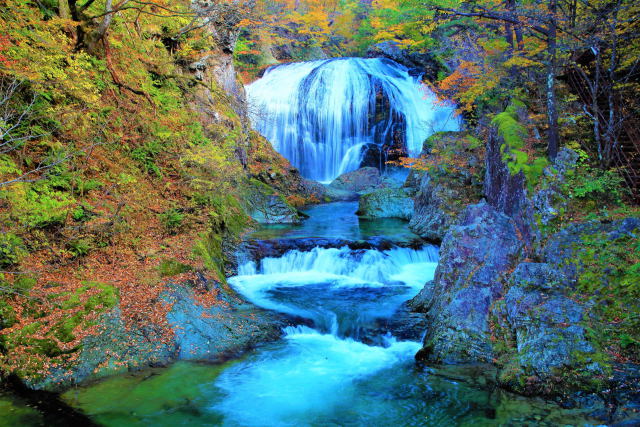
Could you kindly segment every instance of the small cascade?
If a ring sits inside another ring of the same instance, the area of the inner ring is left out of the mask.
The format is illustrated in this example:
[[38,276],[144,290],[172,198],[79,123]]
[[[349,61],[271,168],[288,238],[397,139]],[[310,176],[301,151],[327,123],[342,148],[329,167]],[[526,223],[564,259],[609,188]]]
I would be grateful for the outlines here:
[[303,176],[323,182],[331,181],[342,173],[357,169],[365,160],[373,166],[383,165],[387,155],[391,152],[418,156],[425,138],[436,132],[459,129],[459,120],[454,116],[454,107],[439,102],[430,90],[411,75],[406,67],[387,59],[340,58],[281,65],[268,69],[263,77],[247,87],[251,118],[255,128],[273,144],[274,148],[300,170]]
[[[239,267],[239,275],[230,279],[230,284],[252,302],[262,307],[310,319],[318,331],[345,337],[358,338],[363,327],[367,326],[376,319],[390,316],[402,302],[414,296],[433,275],[437,264],[438,252],[436,247],[427,246],[419,250],[399,247],[384,251],[374,250],[352,250],[347,247],[337,248],[316,248],[308,252],[290,251],[279,258],[264,258],[259,263],[249,262]],[[357,304],[358,310],[352,309]]]
[[[340,248],[316,248],[309,251],[292,250],[277,258],[265,258],[257,262],[248,262],[239,267],[239,275],[228,280],[232,286],[251,301],[262,307],[306,318],[313,322],[313,326],[289,326],[284,329],[284,340],[280,346],[257,354],[225,371],[216,381],[215,386],[225,396],[213,408],[234,425],[288,426],[339,425],[341,417],[336,415],[345,403],[362,402],[363,387],[379,373],[410,369],[415,353],[422,347],[420,342],[399,341],[388,333],[382,335],[373,327],[375,320],[389,318],[403,302],[416,295],[426,282],[433,278],[438,258],[438,249],[432,245],[417,249],[397,247],[387,250],[352,250],[345,246]],[[367,329],[375,335],[372,340],[362,334]]]

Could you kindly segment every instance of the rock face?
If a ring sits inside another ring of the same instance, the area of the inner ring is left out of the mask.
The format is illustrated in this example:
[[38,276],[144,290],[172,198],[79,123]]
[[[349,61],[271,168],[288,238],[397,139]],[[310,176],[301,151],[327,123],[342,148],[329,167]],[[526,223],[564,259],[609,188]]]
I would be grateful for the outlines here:
[[363,192],[371,191],[381,185],[382,181],[379,169],[372,167],[365,167],[341,175],[332,182],[329,186],[332,189],[358,193]]
[[579,267],[576,263],[570,262],[576,258],[576,254],[581,250],[584,236],[598,234],[604,234],[605,239],[614,240],[627,235],[633,238],[634,234],[634,230],[640,229],[640,218],[631,217],[606,223],[598,222],[593,222],[570,225],[559,232],[550,237],[544,247],[541,251],[540,256],[548,262],[557,264],[562,270],[571,275],[575,275]]
[[535,224],[532,204],[527,196],[525,175],[521,172],[513,175],[502,159],[503,154],[501,150],[505,140],[498,134],[497,129],[492,128],[489,134],[485,159],[485,169],[484,192],[487,202],[501,212],[514,219],[519,232],[523,237],[530,248],[539,238],[539,233]]
[[458,201],[460,196],[457,190],[448,184],[437,184],[433,183],[429,175],[424,175],[421,181],[418,193],[415,198],[414,209],[409,226],[412,231],[428,241],[441,242],[449,228],[455,221],[460,209]]
[[402,49],[395,41],[385,41],[369,47],[367,51],[367,57],[380,57],[387,58],[406,66],[413,73],[417,75],[424,75],[424,78],[431,81],[436,79],[438,71],[441,67],[432,55],[418,52],[412,52],[406,49]]
[[220,304],[209,307],[203,307],[194,302],[193,296],[178,288],[169,293],[167,300],[174,305],[167,317],[175,332],[175,339],[176,357],[180,360],[193,360],[222,361],[237,355],[261,342],[276,340],[280,335],[280,329],[284,322],[277,315],[258,309],[254,305],[230,298],[227,305]]
[[513,267],[521,253],[523,246],[517,237],[513,221],[484,202],[466,207],[460,216],[458,224],[450,228],[443,241],[440,252],[440,260],[433,283],[433,294],[427,308],[427,315],[430,322],[424,345],[419,357],[433,362],[452,363],[491,361],[493,353],[490,342],[489,316],[491,304],[501,296],[503,289],[502,283],[509,269]]
[[[415,197],[414,210],[409,226],[412,231],[427,240],[434,242],[442,241],[449,227],[454,224],[458,215],[464,208],[468,204],[476,203],[480,198],[479,190],[481,186],[478,180],[483,163],[481,154],[477,148],[471,148],[466,140],[470,136],[465,132],[441,132],[431,136],[425,143],[423,149],[423,156],[437,166],[426,172],[414,173],[407,178],[405,185],[412,187],[417,186],[417,193]],[[466,164],[467,168],[447,167],[452,159]]]
[[545,168],[543,176],[541,180],[541,189],[536,192],[532,198],[534,213],[541,224],[546,225],[550,223],[560,212],[567,204],[567,198],[563,193],[562,188],[566,175],[575,169],[578,158],[578,154],[574,151],[566,148],[561,148],[552,166]]
[[369,219],[378,218],[399,218],[409,220],[413,212],[414,203],[407,190],[401,189],[386,188],[375,190],[362,196],[359,200],[359,207],[356,214],[363,218]]
[[141,329],[124,325],[118,308],[103,316],[99,327],[102,333],[85,338],[77,365],[53,372],[43,380],[27,381],[28,386],[33,389],[63,390],[75,384],[129,370],[151,366],[162,366],[177,360],[221,361],[237,355],[261,342],[277,339],[288,322],[283,316],[267,312],[241,300],[232,293],[220,293],[226,302],[208,307],[202,306],[196,298],[193,290],[183,285],[171,285],[164,298],[173,306],[167,315],[167,320],[174,332],[168,338],[152,328]]
[[256,180],[252,180],[251,185],[248,187],[246,197],[247,211],[254,220],[262,224],[295,224],[300,223],[302,219],[297,210],[292,206],[279,194],[274,189],[263,183]]
[[583,323],[587,316],[585,306],[567,297],[566,293],[572,286],[571,278],[554,266],[546,263],[535,263],[525,262],[518,265],[509,280],[510,287],[504,298],[496,307],[494,311],[496,318],[496,336],[501,337],[507,347],[511,347],[507,353],[506,360],[499,373],[499,382],[504,386],[519,392],[552,394],[564,371],[571,371],[572,375],[581,375],[587,378],[602,373],[603,367],[597,362],[598,356],[595,346],[589,342]]
[[253,209],[250,213],[251,217],[259,223],[264,224],[296,224],[301,222],[301,218],[298,214],[297,210],[290,205],[279,195],[265,195],[258,199],[254,199],[251,204]]

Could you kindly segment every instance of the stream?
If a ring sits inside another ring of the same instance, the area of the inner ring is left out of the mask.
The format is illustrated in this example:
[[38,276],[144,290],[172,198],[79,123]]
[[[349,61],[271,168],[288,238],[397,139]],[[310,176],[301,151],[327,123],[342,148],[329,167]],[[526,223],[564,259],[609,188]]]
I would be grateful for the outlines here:
[[[81,409],[97,423],[107,426],[361,426],[541,425],[586,425],[579,415],[539,400],[516,396],[490,387],[491,370],[482,366],[435,369],[415,367],[414,356],[422,345],[417,341],[396,339],[384,326],[384,320],[392,315],[403,302],[415,295],[434,274],[438,255],[437,247],[426,245],[416,249],[397,246],[388,250],[352,250],[347,247],[292,251],[278,257],[246,262],[229,282],[244,297],[260,306],[309,319],[311,326],[285,327],[281,340],[263,345],[239,359],[216,365],[180,362],[169,367],[113,377],[94,385],[69,391],[62,397],[70,404]],[[367,236],[374,225],[383,233],[389,221],[362,222],[355,215],[356,203],[340,203],[314,207],[308,212],[310,219],[306,226],[264,227],[251,237],[275,233],[280,236],[316,237],[339,227],[347,238]],[[389,232],[401,240],[407,236],[406,223],[393,223]],[[314,219],[331,214],[335,217],[320,230],[314,228]]]
[[[80,410],[94,422],[106,426],[448,426],[591,425],[580,414],[546,402],[510,394],[494,387],[495,372],[488,366],[418,367],[414,360],[424,328],[413,327],[413,336],[398,333],[391,324],[403,315],[403,304],[415,296],[434,275],[438,260],[438,248],[421,242],[408,228],[407,222],[397,219],[360,220],[356,215],[357,202],[336,202],[307,208],[308,219],[299,225],[266,225],[247,237],[250,241],[336,239],[347,243],[325,247],[293,248],[276,256],[258,259],[241,252],[238,272],[228,283],[252,304],[304,320],[283,330],[281,340],[260,345],[240,358],[217,365],[181,361],[167,367],[111,377],[91,385],[72,389],[61,396],[65,403]],[[255,126],[304,176],[325,182],[365,164],[382,164],[397,135],[404,135],[404,146],[397,149],[417,156],[426,137],[437,131],[458,129],[452,106],[438,104],[430,92],[419,91],[419,78],[390,60],[353,58],[284,65],[269,70],[262,79],[246,88],[251,102],[271,116],[252,117]],[[64,420],[46,417],[13,396],[0,394],[1,426],[68,425]],[[360,244],[383,238],[385,245]]]

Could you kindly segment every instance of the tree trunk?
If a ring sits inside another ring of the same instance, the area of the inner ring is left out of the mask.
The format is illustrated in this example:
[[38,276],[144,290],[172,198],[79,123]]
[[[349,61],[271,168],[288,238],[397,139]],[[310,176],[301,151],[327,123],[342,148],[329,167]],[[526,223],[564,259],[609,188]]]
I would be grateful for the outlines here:
[[64,19],[72,19],[71,10],[69,6],[68,0],[59,0],[58,3],[58,12],[60,17]]
[[551,160],[555,159],[558,153],[560,140],[559,136],[557,104],[555,84],[556,76],[557,40],[557,0],[549,0],[549,14],[547,40],[548,60],[547,80],[546,85],[547,109],[548,135],[548,155]]
[[98,40],[102,39],[105,35],[113,19],[113,15],[114,15],[113,11],[112,0],[106,0],[105,10],[106,14],[104,17],[97,30],[97,38]]

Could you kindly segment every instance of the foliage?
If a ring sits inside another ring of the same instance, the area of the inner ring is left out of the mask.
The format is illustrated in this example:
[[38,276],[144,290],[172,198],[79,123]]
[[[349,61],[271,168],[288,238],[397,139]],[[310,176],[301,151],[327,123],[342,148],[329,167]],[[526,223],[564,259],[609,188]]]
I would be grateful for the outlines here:
[[604,203],[610,206],[616,206],[622,204],[623,198],[629,194],[624,185],[624,181],[617,170],[604,170],[590,166],[586,160],[582,160],[579,165],[575,173],[568,178],[566,182],[566,190],[570,197],[583,201],[590,202],[595,206],[600,206]]
[[6,268],[18,264],[23,257],[27,254],[23,240],[18,236],[12,233],[2,233],[0,236],[0,268]]
[[574,261],[578,267],[578,290],[594,303],[592,309],[603,317],[603,325],[597,329],[599,337],[598,338],[618,347],[627,355],[637,355],[638,345],[640,345],[640,288],[640,244],[639,229],[633,233],[612,239],[603,233],[582,237],[578,258]]
[[185,216],[185,214],[180,210],[176,208],[172,208],[158,215],[161,223],[169,233],[176,233],[183,223]]
[[158,267],[158,271],[162,277],[169,277],[174,276],[190,271],[192,267],[177,260],[168,258],[164,258],[166,259],[162,259]]
[[92,243],[88,238],[84,238],[77,239],[71,240],[67,243],[67,247],[73,256],[78,257],[86,256],[93,247]]
[[[206,10],[220,19],[203,27],[203,16],[194,16],[191,2],[160,0],[123,8],[110,15],[110,21],[103,35],[98,33],[105,16],[105,0],[90,2],[30,2],[9,0],[0,5],[0,94],[9,100],[0,107],[0,132],[10,128],[11,150],[6,150],[0,137],[0,251],[2,266],[20,273],[26,269],[39,272],[27,287],[22,273],[3,279],[0,285],[0,341],[0,370],[32,377],[46,376],[48,371],[64,372],[76,362],[84,339],[99,332],[95,325],[101,314],[119,304],[118,312],[127,328],[144,331],[161,330],[162,340],[173,335],[166,321],[167,306],[160,296],[165,288],[156,266],[147,262],[147,251],[163,259],[183,259],[201,234],[211,233],[213,275],[224,275],[222,240],[233,240],[249,223],[233,192],[248,175],[239,158],[247,138],[246,125],[234,109],[236,101],[211,79],[195,80],[186,65],[221,52],[223,43],[216,30],[233,32],[245,5],[229,2],[213,3]],[[176,265],[163,264],[160,273],[176,271]],[[196,199],[200,210],[188,205]],[[101,284],[85,282],[88,276]],[[188,211],[189,227],[184,227]]]

